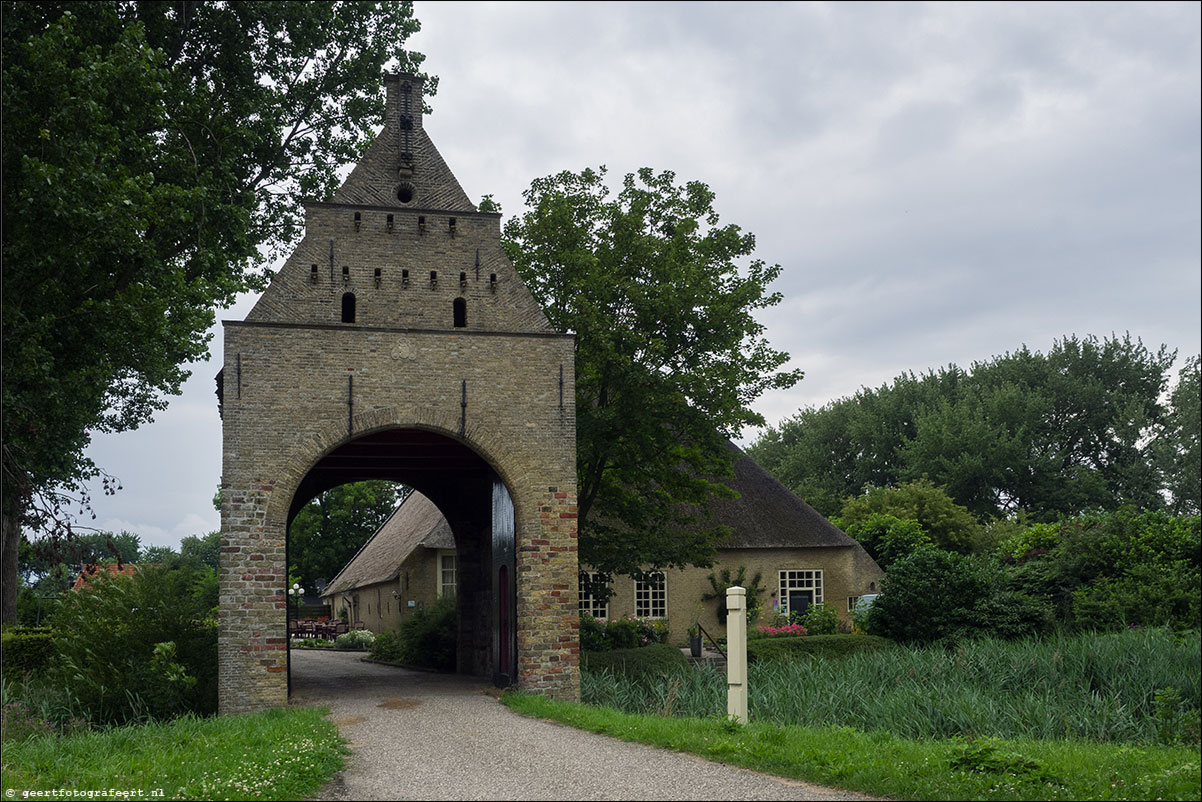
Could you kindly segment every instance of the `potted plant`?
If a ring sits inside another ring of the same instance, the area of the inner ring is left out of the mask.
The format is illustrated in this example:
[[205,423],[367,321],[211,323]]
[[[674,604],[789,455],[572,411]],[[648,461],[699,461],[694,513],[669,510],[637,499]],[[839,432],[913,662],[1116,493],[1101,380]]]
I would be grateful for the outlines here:
[[695,622],[687,630],[689,641],[691,655],[694,657],[701,657],[702,653],[702,641],[699,622]]

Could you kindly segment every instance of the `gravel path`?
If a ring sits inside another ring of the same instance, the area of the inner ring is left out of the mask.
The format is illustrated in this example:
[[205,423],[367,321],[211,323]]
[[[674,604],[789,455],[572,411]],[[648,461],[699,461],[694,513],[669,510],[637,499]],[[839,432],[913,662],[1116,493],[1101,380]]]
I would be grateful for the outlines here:
[[353,748],[347,767],[317,798],[324,800],[668,800],[831,800],[870,799],[857,794],[764,775],[683,754],[622,741],[516,715],[488,694],[492,687],[475,678],[429,674],[362,662],[358,653],[292,650],[292,703],[329,706],[332,718]]

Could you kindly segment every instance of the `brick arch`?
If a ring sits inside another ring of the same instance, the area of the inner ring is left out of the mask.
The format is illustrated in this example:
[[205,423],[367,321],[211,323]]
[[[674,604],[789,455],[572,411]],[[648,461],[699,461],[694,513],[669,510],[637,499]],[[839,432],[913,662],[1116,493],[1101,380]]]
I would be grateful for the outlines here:
[[403,409],[397,406],[377,408],[352,416],[350,427],[343,423],[329,423],[316,433],[297,442],[285,458],[283,470],[273,484],[265,512],[264,525],[268,527],[287,527],[289,510],[295,493],[306,475],[327,456],[340,447],[370,434],[393,429],[412,429],[434,433],[468,446],[497,473],[514,498],[515,514],[519,519],[525,511],[522,506],[525,502],[516,491],[518,478],[514,473],[514,466],[519,463],[513,449],[485,426],[466,426],[463,437],[458,434],[459,420],[450,418],[430,408],[418,407]]

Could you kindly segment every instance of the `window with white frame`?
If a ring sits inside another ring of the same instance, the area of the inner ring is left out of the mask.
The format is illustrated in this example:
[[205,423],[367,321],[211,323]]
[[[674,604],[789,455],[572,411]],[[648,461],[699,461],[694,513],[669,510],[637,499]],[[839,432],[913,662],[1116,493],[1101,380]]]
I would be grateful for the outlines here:
[[801,616],[810,605],[823,603],[822,570],[780,570],[779,575],[779,602],[780,612],[793,616]]
[[654,572],[649,574],[644,579],[635,581],[635,615],[640,618],[666,618],[666,578],[663,572]]
[[609,618],[609,608],[608,597],[599,592],[604,586],[601,582],[602,575],[598,573],[581,571],[579,577],[579,612],[597,618]]
[[438,598],[447,597],[455,598],[457,590],[457,566],[455,552],[442,550],[438,554]]
[[847,608],[850,613],[853,610],[860,597],[858,596],[849,596],[847,603]]

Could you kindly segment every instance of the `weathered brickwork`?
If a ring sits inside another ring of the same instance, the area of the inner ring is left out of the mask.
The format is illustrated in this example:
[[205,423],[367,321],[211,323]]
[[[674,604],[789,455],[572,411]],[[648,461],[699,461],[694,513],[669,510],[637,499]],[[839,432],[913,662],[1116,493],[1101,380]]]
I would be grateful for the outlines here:
[[[422,128],[417,79],[389,77],[387,125],[331,203],[309,204],[305,236],[245,321],[226,321],[222,379],[223,435],[220,650],[220,704],[226,714],[286,704],[286,529],[298,490],[315,469],[324,469],[353,445],[382,433],[401,430],[436,434],[449,443],[466,445],[480,460],[470,479],[446,470],[422,473],[423,453],[393,455],[408,481],[437,502],[455,532],[465,576],[460,598],[468,631],[460,631],[460,669],[483,673],[489,664],[486,597],[479,582],[488,561],[480,511],[489,501],[476,492],[479,471],[496,472],[513,498],[516,538],[518,683],[565,699],[579,696],[576,597],[577,580],[573,337],[553,331],[499,246],[499,215],[476,212]],[[408,144],[402,122],[405,80],[410,83]]]

